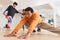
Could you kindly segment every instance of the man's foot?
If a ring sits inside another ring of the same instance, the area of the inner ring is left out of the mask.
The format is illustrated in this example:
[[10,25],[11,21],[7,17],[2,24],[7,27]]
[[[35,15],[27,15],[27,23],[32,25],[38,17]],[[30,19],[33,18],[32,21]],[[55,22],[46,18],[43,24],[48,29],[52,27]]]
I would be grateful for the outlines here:
[[37,32],[41,32],[41,29],[39,28],[38,27]]
[[33,33],[37,32],[35,31],[37,30],[33,30]]
[[7,24],[6,24],[4,28],[7,28]]
[[8,24],[5,24],[7,25],[3,28],[11,28],[7,26],[9,25]]

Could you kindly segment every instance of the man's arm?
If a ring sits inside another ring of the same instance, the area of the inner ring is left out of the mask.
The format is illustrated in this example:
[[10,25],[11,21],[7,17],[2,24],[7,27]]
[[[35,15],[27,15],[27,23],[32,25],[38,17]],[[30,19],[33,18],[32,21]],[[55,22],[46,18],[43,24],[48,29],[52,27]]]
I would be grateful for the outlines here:
[[20,12],[15,9],[16,11],[16,13],[20,13]]
[[17,25],[13,31],[14,32],[16,33],[20,30],[18,29],[22,29],[20,28],[25,24],[27,20],[26,17],[23,17],[19,24]]
[[16,10],[16,13],[18,13],[22,15],[24,14]]
[[27,33],[31,33],[30,34],[32,33],[34,29],[37,25],[39,23],[39,19],[36,19],[32,21],[30,25]]
[[5,12],[9,10],[11,6],[12,5],[8,6],[8,7],[3,13],[5,16]]
[[25,39],[29,38],[31,34],[32,33],[34,28],[35,28],[38,23],[39,19],[34,19],[31,23],[28,29],[28,30],[27,34],[17,37],[20,39],[20,38]]
[[24,38],[25,39],[29,37],[30,37],[30,36],[34,29],[38,24],[38,23],[42,23],[42,21],[43,23],[42,18],[38,17],[36,18],[32,21],[30,25],[27,33]]

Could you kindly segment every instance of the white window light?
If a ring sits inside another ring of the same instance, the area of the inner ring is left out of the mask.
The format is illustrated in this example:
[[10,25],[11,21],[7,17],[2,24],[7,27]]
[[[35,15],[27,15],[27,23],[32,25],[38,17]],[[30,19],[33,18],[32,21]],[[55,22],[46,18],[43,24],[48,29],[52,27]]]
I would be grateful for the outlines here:
[[0,8],[1,7],[4,5],[0,4]]
[[58,10],[57,15],[60,16],[60,10]]
[[16,0],[10,0],[13,2],[19,2]]

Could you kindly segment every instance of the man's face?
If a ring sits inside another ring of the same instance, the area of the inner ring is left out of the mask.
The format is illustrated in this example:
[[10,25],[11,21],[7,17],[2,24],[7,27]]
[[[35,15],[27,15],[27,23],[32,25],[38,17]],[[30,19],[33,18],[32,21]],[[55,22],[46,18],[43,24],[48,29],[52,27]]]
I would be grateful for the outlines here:
[[29,11],[25,11],[25,16],[28,18],[30,18],[32,15],[33,14]]
[[12,5],[15,7],[18,5],[14,4]]
[[25,11],[23,11],[23,14],[25,14]]

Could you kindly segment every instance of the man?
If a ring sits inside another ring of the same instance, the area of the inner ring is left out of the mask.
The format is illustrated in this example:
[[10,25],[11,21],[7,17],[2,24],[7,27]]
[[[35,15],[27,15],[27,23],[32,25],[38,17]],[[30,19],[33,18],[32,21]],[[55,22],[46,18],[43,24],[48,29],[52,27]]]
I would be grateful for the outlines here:
[[25,39],[29,37],[30,37],[30,36],[34,29],[38,24],[38,23],[42,23],[43,21],[41,17],[36,13],[35,13],[31,7],[27,7],[25,10],[25,14],[21,21],[20,22],[13,31],[13,32],[7,35],[5,35],[5,37],[9,37],[16,36],[17,33],[19,29],[21,29],[24,24],[28,21],[30,25],[29,24],[28,32],[24,35],[17,37],[20,38]]
[[[15,13],[21,13],[19,12],[14,8],[18,5],[17,2],[14,2],[13,5],[9,5],[7,9],[5,10],[3,14],[5,15],[7,20],[8,20],[8,22],[4,28],[10,28],[12,22],[13,16],[14,18]],[[6,16],[5,12],[8,11],[7,15]]]
[[[29,25],[30,25],[28,21],[25,23],[26,28],[28,29]],[[42,32],[41,31],[40,27],[37,27],[37,31],[38,32]],[[25,13],[25,9],[22,10],[24,16]],[[33,34],[34,32],[35,34],[36,30],[33,30]],[[23,32],[25,28],[23,25]],[[42,24],[38,25],[36,26],[42,26],[40,25]],[[42,17],[42,15],[39,16]],[[22,18],[23,18],[23,17],[22,16]]]

